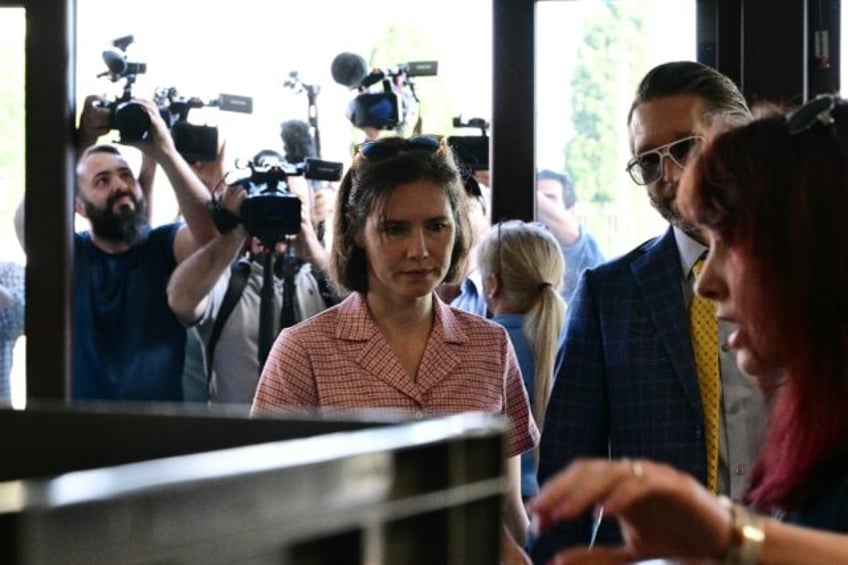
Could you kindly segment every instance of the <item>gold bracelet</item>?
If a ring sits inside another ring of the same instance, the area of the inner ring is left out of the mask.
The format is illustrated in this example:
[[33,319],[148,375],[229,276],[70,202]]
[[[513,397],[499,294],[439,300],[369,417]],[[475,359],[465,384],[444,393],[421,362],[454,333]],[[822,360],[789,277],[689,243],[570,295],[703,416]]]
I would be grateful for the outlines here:
[[720,504],[730,512],[731,522],[731,529],[730,544],[723,561],[723,565],[759,565],[761,549],[765,539],[765,534],[762,518],[754,512],[742,505],[733,503],[727,496],[718,496]]

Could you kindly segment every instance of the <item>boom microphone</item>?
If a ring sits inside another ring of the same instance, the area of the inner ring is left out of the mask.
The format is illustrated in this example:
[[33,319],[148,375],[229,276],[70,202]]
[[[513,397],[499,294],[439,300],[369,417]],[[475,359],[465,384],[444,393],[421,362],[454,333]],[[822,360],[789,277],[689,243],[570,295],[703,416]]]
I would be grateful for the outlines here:
[[281,137],[284,149],[286,161],[293,164],[302,162],[307,158],[313,158],[317,157],[316,147],[310,131],[310,127],[306,122],[299,120],[288,120],[281,123]]
[[347,87],[351,89],[359,87],[368,74],[368,65],[365,59],[361,56],[354,53],[344,52],[338,55],[333,59],[331,67],[331,73],[334,81],[339,84]]
[[127,68],[127,63],[125,55],[121,52],[114,49],[110,49],[103,51],[102,56],[105,63],[111,74],[118,75],[123,75]]

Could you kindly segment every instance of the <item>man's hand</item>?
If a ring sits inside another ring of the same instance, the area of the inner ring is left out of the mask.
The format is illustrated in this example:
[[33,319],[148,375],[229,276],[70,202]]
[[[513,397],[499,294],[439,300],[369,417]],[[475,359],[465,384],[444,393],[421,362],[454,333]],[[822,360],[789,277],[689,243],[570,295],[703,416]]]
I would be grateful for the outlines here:
[[150,126],[148,135],[145,140],[126,142],[121,142],[127,145],[135,147],[142,151],[143,154],[148,156],[158,162],[170,155],[176,154],[176,147],[167,125],[161,116],[158,107],[152,100],[139,98],[132,101],[143,107],[147,113],[150,121]]
[[572,210],[567,210],[561,200],[554,199],[546,195],[541,192],[537,192],[537,212],[539,222],[549,227],[561,246],[566,246],[574,244],[580,236],[580,223],[576,216]]
[[308,262],[316,269],[322,270],[326,269],[329,262],[329,256],[326,250],[321,244],[314,229],[311,217],[310,189],[304,177],[290,177],[288,181],[290,191],[301,200],[301,210],[300,233],[290,238],[289,243],[293,245],[296,254],[302,259]]
[[99,138],[109,132],[111,128],[111,110],[105,105],[109,103],[106,98],[96,95],[90,95],[85,98],[77,132],[77,147],[79,155],[88,147],[96,143]]
[[241,184],[236,183],[232,185],[228,185],[224,191],[221,203],[224,209],[241,218],[241,207],[246,195],[246,191]]

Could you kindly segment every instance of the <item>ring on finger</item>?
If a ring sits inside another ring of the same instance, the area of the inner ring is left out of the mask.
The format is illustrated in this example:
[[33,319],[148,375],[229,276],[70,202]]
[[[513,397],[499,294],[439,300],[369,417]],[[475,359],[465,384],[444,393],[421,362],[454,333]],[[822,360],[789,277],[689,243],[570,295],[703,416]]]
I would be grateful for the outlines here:
[[631,474],[637,479],[641,480],[644,476],[644,469],[642,464],[638,461],[631,461],[630,466]]
[[632,476],[637,479],[642,479],[644,475],[644,470],[643,466],[639,461],[635,461],[625,457],[622,461],[628,468]]

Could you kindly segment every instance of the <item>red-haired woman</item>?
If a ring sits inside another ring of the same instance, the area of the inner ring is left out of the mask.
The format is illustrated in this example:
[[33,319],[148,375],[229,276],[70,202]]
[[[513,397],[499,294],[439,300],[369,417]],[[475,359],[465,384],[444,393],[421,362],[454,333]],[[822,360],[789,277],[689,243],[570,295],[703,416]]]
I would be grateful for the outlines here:
[[[736,350],[739,367],[754,377],[769,396],[770,418],[767,438],[755,468],[748,498],[754,509],[735,506],[710,494],[692,478],[669,467],[647,461],[594,460],[575,463],[546,484],[533,506],[538,526],[574,517],[596,504],[600,515],[619,520],[625,542],[621,548],[593,548],[592,561],[615,562],[658,557],[722,559],[727,563],[848,563],[848,332],[848,120],[848,105],[829,95],[814,100],[787,117],[771,115],[718,135],[685,173],[677,203],[686,216],[701,226],[710,242],[709,257],[696,287],[699,294],[715,301],[718,316],[738,325],[726,345]],[[560,562],[588,556],[585,548],[562,552]]]

